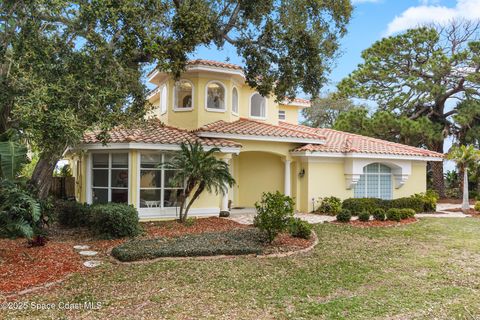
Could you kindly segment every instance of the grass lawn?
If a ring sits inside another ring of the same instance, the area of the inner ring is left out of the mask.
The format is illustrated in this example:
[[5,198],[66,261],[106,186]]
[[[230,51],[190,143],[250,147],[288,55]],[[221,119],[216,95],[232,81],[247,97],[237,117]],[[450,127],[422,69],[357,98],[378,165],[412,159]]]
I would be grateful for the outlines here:
[[472,319],[480,317],[480,219],[427,218],[416,223],[396,228],[363,228],[326,224],[314,227],[320,240],[318,246],[309,254],[284,258],[265,258],[240,257],[227,260],[200,260],[163,261],[145,264],[125,265],[106,264],[93,272],[75,276],[59,287],[20,298],[20,301],[40,303],[81,303],[85,301],[101,302],[103,306],[98,310],[65,311],[56,309],[47,311],[3,311],[7,317],[26,318],[105,318],[184,319],[420,319]]

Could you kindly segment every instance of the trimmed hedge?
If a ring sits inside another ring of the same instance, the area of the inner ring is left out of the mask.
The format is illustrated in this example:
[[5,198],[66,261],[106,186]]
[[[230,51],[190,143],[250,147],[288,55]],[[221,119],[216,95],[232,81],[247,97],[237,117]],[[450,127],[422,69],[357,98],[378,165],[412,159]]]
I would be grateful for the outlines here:
[[72,228],[81,227],[89,227],[91,218],[91,208],[89,205],[76,202],[77,201],[64,201],[60,200],[55,202],[55,210],[59,224],[63,226]]
[[400,209],[401,217],[401,219],[405,219],[412,218],[414,217],[416,213],[413,209],[405,208],[404,209]]
[[312,225],[307,222],[302,220],[298,218],[293,218],[290,223],[288,227],[289,232],[291,236],[299,238],[309,239],[311,235],[312,231]]
[[385,206],[383,205],[384,200],[376,198],[349,198],[344,200],[342,204],[342,208],[350,211],[353,216],[357,215],[364,211],[370,212],[368,213],[373,214],[373,212],[376,208]]
[[[432,198],[425,196],[421,194],[417,194],[417,195],[389,200],[385,200],[376,198],[349,198],[343,201],[342,207],[351,211],[353,215],[357,215],[362,212],[366,211],[372,216],[374,212],[378,207],[385,210],[393,209],[413,209],[417,213],[423,212],[428,210],[425,208],[431,208],[433,205]],[[436,208],[436,200],[434,205]]]
[[91,227],[94,232],[102,236],[109,238],[134,237],[140,233],[139,220],[137,210],[132,205],[128,205],[115,203],[109,203],[107,204],[101,204],[92,206],[91,213]]
[[411,209],[415,211],[417,213],[423,212],[424,210],[424,202],[422,198],[416,197],[403,197],[405,198],[400,198],[386,201],[385,203],[388,207],[390,209],[391,208],[402,209]]
[[376,220],[381,221],[385,221],[386,217],[386,215],[385,210],[381,208],[378,208],[374,210],[373,214],[373,218]]
[[369,221],[370,217],[370,213],[368,211],[364,211],[360,213],[358,217],[359,220],[365,222]]
[[166,238],[139,240],[132,240],[116,247],[112,251],[112,255],[120,261],[134,261],[152,259],[163,257],[188,257],[199,256],[232,255],[261,254],[265,246],[266,239],[263,233],[257,229],[250,228],[248,229],[239,229],[223,232],[188,235],[170,239]]
[[350,211],[350,210],[343,208],[340,212],[336,217],[337,221],[342,222],[349,222],[351,219],[352,215]]
[[393,221],[397,221],[397,222],[401,221],[402,217],[402,214],[401,209],[393,208],[391,208],[386,212],[387,220]]

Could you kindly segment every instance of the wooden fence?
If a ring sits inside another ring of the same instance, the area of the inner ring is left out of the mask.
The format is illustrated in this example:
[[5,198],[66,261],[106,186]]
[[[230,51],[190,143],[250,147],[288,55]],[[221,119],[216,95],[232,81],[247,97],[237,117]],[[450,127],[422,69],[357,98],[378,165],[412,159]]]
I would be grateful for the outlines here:
[[73,177],[53,177],[53,180],[50,192],[55,198],[64,199],[74,198],[75,196],[75,178]]

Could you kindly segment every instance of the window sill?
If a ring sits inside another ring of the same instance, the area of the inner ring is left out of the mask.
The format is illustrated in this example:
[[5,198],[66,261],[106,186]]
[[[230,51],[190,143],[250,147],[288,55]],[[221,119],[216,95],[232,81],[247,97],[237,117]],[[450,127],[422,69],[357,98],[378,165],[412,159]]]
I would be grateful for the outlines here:
[[237,116],[238,118],[239,114],[238,112],[233,112],[232,110],[232,115]]
[[267,120],[267,117],[259,117],[250,115],[250,118],[257,120]]
[[210,108],[206,108],[205,107],[206,111],[211,112],[223,113],[227,111],[224,109],[218,109]]
[[192,108],[174,108],[173,111],[176,112],[186,112],[191,111],[193,110],[193,106]]

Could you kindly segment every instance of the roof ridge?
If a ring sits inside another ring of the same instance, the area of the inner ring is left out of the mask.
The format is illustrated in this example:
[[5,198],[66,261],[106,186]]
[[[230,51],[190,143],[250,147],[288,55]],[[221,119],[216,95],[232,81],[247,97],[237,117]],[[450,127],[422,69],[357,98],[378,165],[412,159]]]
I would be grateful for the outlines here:
[[249,119],[244,117],[240,117],[238,121],[243,120],[241,121],[246,121],[253,122],[274,127],[285,129],[300,133],[305,134],[314,135],[320,138],[321,139],[325,139],[326,137],[322,135],[319,135],[315,133],[312,133],[294,129],[290,128],[286,128],[279,125],[276,125],[268,123],[262,122],[255,120]]

